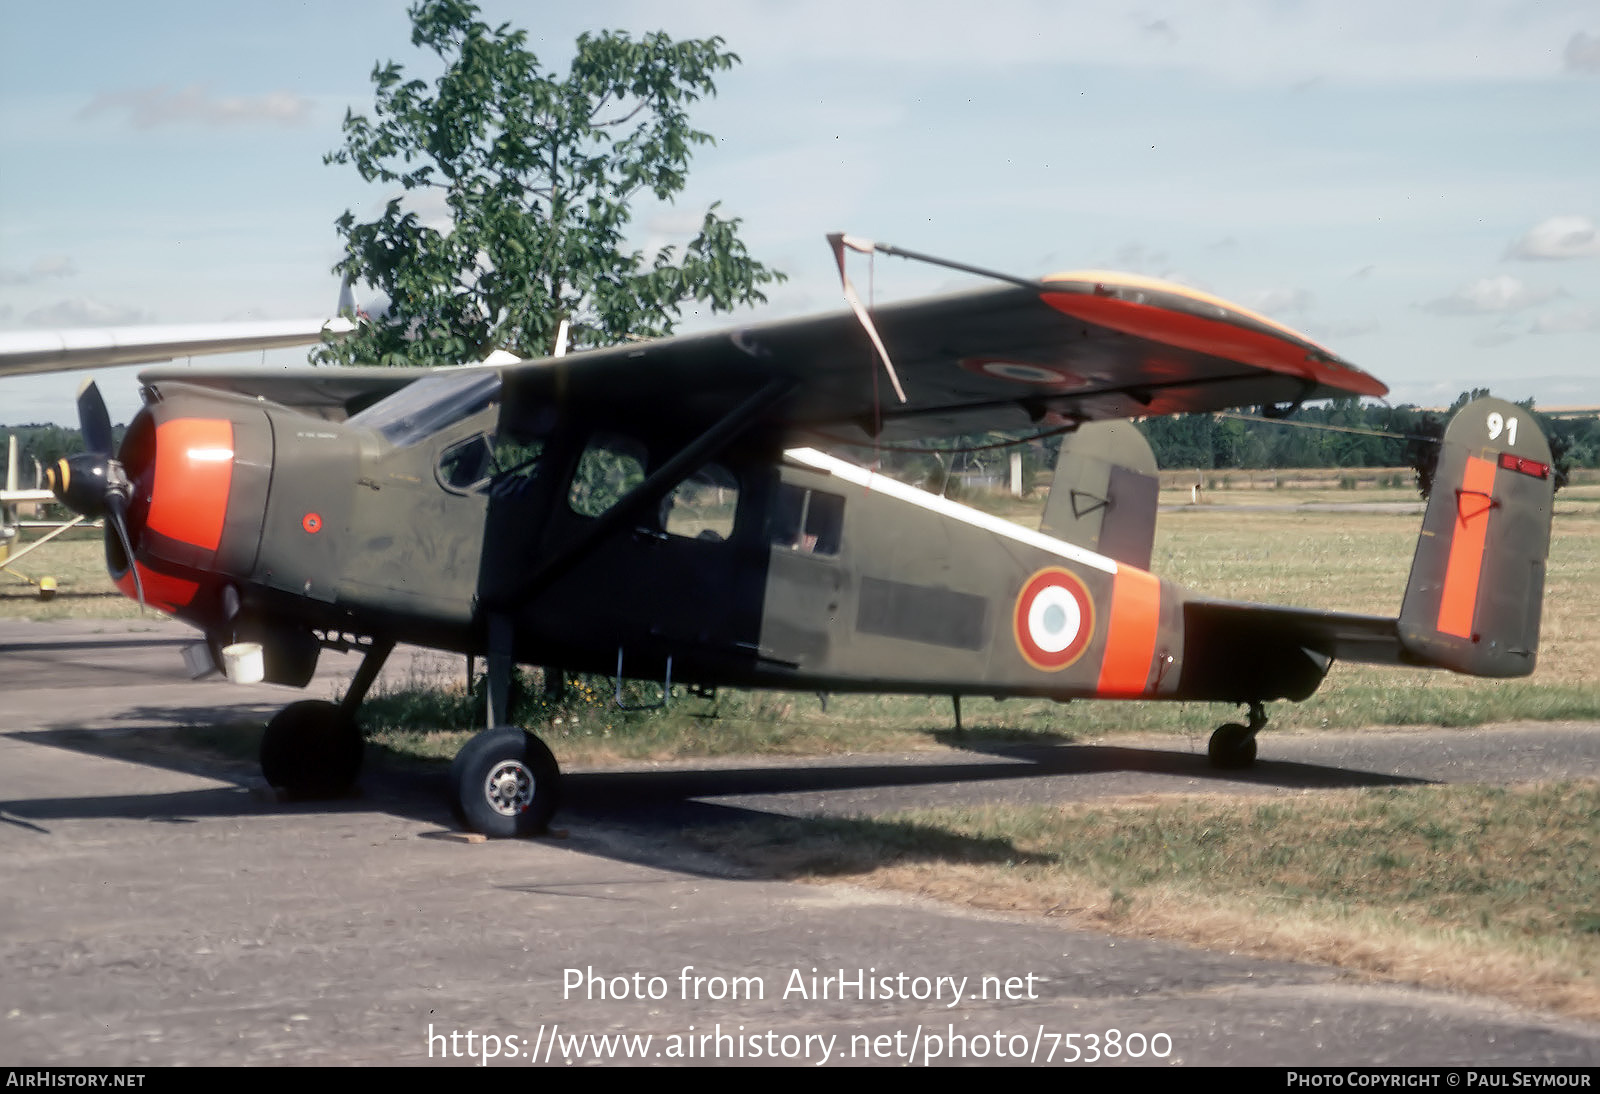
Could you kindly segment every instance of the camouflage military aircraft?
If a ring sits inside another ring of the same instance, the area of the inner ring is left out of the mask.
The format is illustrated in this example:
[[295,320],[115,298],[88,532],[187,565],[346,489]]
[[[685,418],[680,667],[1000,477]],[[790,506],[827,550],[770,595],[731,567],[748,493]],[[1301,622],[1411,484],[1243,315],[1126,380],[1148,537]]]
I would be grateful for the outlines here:
[[[1309,697],[1335,660],[1434,666],[1485,676],[1524,676],[1534,667],[1551,510],[1551,452],[1524,410],[1489,398],[1470,404],[1451,422],[1398,618],[1220,601],[1186,590],[1148,572],[1156,513],[1155,459],[1128,419],[1253,405],[1282,409],[1327,396],[1384,394],[1379,381],[1287,328],[1210,296],[1149,279],[1091,271],[1015,280],[971,292],[847,313],[639,343],[502,366],[428,370],[150,369],[141,375],[145,405],[114,455],[104,408],[92,387],[79,400],[89,452],[56,469],[56,493],[78,511],[107,517],[107,565],[121,590],[200,628],[212,650],[260,648],[266,680],[304,686],[324,648],[361,650],[363,662],[343,702],[296,701],[267,725],[260,758],[268,781],[303,795],[338,792],[356,778],[363,748],[353,717],[391,649],[403,642],[487,657],[490,726],[461,749],[451,775],[456,808],[470,827],[500,837],[541,831],[559,802],[557,762],[537,736],[506,724],[514,663],[696,685],[919,694],[1212,701],[1244,705],[1249,717],[1216,730],[1208,756],[1223,768],[1253,763],[1266,702]],[[1021,527],[884,477],[825,450],[991,431],[1068,429],[1041,531]]]

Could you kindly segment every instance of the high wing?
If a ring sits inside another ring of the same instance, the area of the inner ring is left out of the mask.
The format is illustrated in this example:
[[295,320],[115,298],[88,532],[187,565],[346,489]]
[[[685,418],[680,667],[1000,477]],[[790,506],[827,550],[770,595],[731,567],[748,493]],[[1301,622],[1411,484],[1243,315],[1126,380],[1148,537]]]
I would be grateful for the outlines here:
[[164,361],[174,358],[306,345],[319,342],[325,334],[343,334],[355,329],[351,321],[341,318],[183,325],[164,325],[11,332],[0,332],[0,376],[33,374]]
[[[862,325],[848,312],[673,337],[500,366],[507,410],[512,417],[553,406],[604,407],[609,419],[658,422],[667,415],[690,431],[705,427],[760,389],[786,384],[790,391],[761,414],[762,425],[844,442],[1040,429],[1092,420],[1134,418],[1355,395],[1383,395],[1388,388],[1371,376],[1294,331],[1228,302],[1177,285],[1132,275],[1088,271],[884,306],[872,315],[908,399],[898,401]],[[190,382],[268,399],[332,418],[352,411],[419,374],[420,370],[237,369],[222,373],[159,368],[142,374],[146,382]]]
[[898,402],[861,324],[847,313],[613,347],[506,368],[507,405],[563,400],[604,402],[609,412],[709,416],[758,384],[786,378],[794,384],[793,394],[768,412],[770,423],[836,440],[895,439],[1043,428],[1089,420],[1135,418],[1351,395],[1383,395],[1388,389],[1373,377],[1291,330],[1224,301],[1172,284],[1129,275],[1092,272],[1061,274],[1035,282],[885,306],[872,316],[908,398]]

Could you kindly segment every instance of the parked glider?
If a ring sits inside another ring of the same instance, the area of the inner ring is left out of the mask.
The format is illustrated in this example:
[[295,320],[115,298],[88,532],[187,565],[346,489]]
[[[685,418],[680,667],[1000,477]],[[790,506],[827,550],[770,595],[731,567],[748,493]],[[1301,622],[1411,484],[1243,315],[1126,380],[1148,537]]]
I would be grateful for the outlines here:
[[[1205,294],[1139,277],[1094,272],[1015,280],[952,296],[466,370],[151,369],[142,374],[145,404],[115,456],[97,391],[79,401],[88,451],[55,471],[56,493],[79,512],[106,516],[108,568],[121,590],[200,628],[211,649],[260,646],[266,680],[304,686],[323,648],[361,650],[365,659],[342,702],[297,701],[270,721],[261,748],[268,781],[303,795],[339,792],[356,777],[363,748],[354,715],[394,644],[404,642],[487,657],[490,727],[460,750],[451,777],[456,806],[469,826],[497,836],[541,831],[558,804],[558,766],[537,736],[506,724],[514,663],[698,685],[921,694],[1218,701],[1245,705],[1249,717],[1212,735],[1209,758],[1225,768],[1252,763],[1267,701],[1310,696],[1335,660],[1438,666],[1484,676],[1523,676],[1534,668],[1552,495],[1550,449],[1528,412],[1495,399],[1472,402],[1450,424],[1400,614],[1391,618],[1211,600],[1147,572],[1156,513],[1155,460],[1127,419],[1255,405],[1281,409],[1317,398],[1385,393],[1375,378],[1287,328]],[[1024,528],[880,476],[824,449],[993,431],[1070,429],[1041,532]]]

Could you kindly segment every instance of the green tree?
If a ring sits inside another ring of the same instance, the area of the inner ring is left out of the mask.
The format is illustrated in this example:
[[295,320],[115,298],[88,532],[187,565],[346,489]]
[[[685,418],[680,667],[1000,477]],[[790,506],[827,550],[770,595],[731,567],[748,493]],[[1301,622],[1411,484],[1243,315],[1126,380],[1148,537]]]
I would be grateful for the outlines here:
[[427,0],[410,8],[413,44],[436,55],[444,71],[431,85],[392,62],[375,66],[376,103],[373,117],[346,113],[343,147],[324,157],[328,163],[353,165],[364,179],[440,198],[451,224],[443,231],[429,225],[397,195],[376,220],[360,224],[348,211],[336,221],[347,252],[335,270],[375,286],[391,299],[390,315],[344,341],[320,347],[320,360],[339,363],[454,364],[500,347],[526,357],[550,354],[561,319],[570,319],[574,345],[611,344],[631,335],[669,334],[684,304],[694,299],[719,311],[766,300],[760,289],[783,275],[751,259],[738,233],[739,222],[707,209],[698,234],[680,254],[671,246],[651,255],[626,247],[631,200],[644,193],[668,202],[684,188],[692,149],[714,139],[689,125],[687,108],[715,90],[714,77],[739,62],[719,38],[677,42],[658,32],[637,40],[615,32],[581,36],[564,79],[542,68],[522,32],[481,23],[477,7],[462,0]]

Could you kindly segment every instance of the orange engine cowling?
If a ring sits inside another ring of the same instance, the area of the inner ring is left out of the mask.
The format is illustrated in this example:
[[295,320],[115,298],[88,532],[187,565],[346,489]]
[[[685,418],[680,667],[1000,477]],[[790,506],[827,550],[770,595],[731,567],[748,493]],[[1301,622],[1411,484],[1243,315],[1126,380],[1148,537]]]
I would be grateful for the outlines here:
[[203,624],[211,609],[199,593],[216,579],[247,573],[255,560],[272,459],[271,434],[263,412],[248,406],[205,407],[208,417],[184,412],[184,407],[166,403],[145,408],[132,423],[118,455],[131,489],[126,520],[132,559],[114,534],[107,534],[107,562],[113,580],[126,596],[136,596],[140,586],[149,605]]

